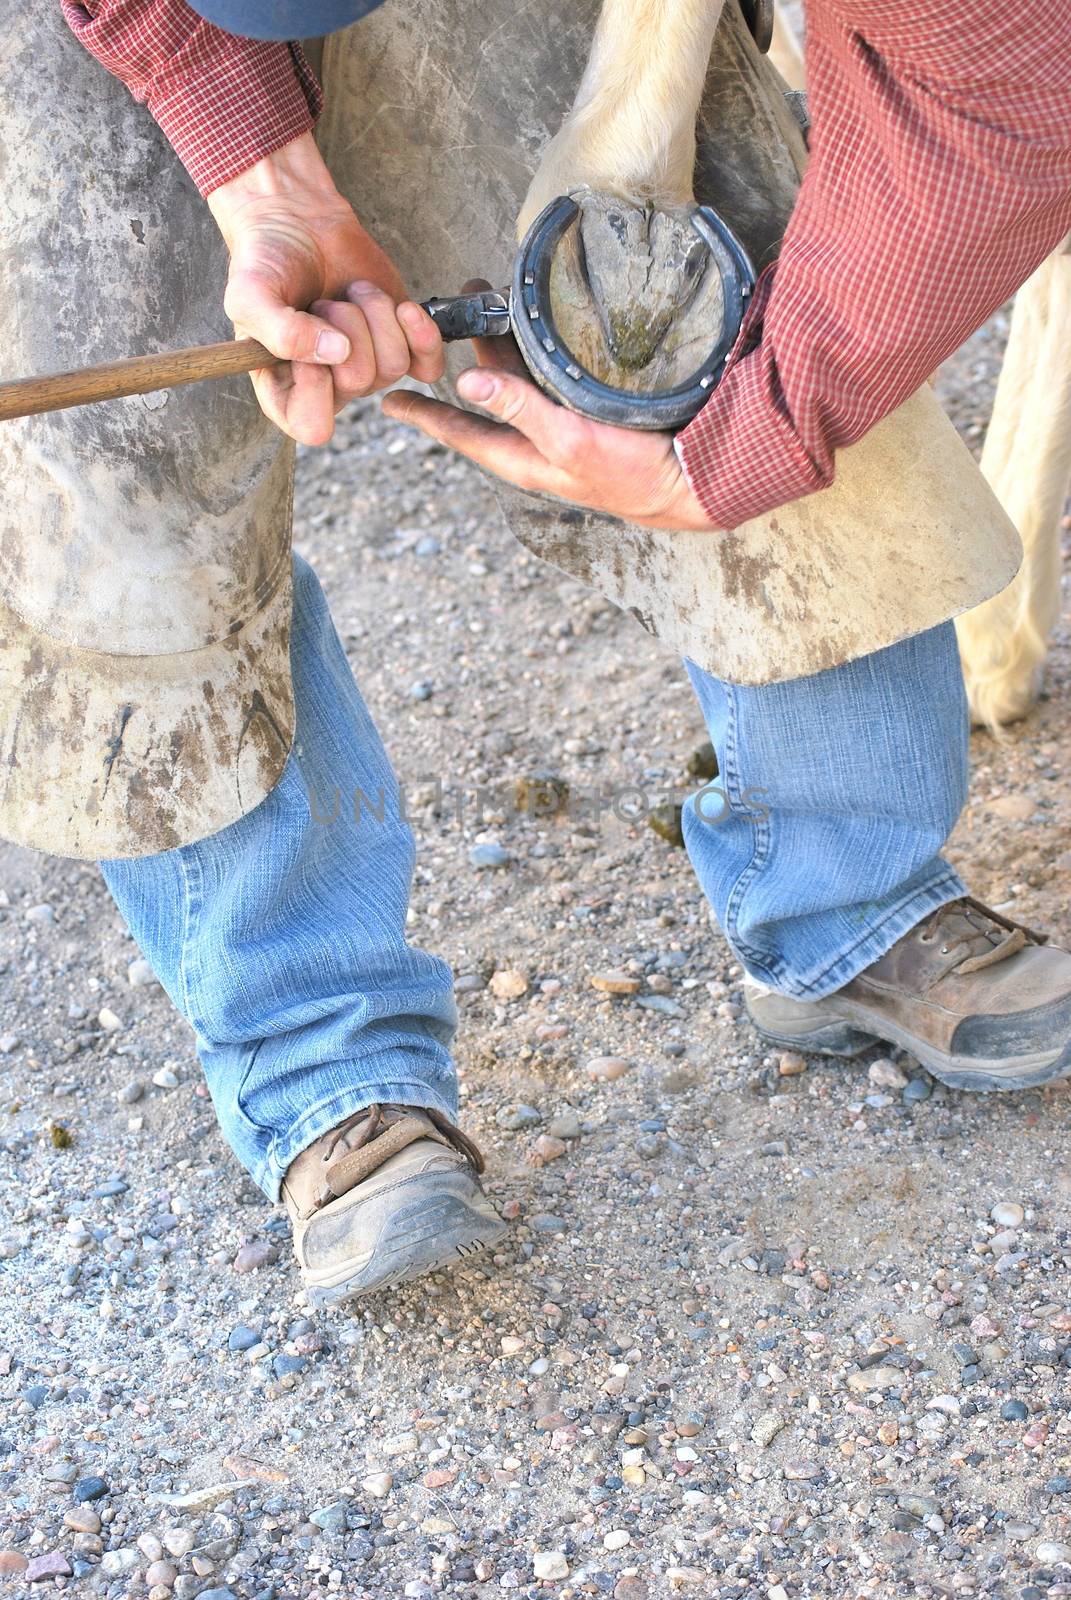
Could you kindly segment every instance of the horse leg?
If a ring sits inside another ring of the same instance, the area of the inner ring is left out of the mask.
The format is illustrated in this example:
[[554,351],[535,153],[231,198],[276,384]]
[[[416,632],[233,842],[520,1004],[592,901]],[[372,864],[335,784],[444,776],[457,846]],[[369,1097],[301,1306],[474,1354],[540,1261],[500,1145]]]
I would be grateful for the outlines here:
[[1038,695],[1050,632],[1060,616],[1060,521],[1071,480],[1071,240],[1067,240],[1019,290],[981,463],[981,469],[1019,530],[1024,549],[1023,566],[1012,584],[992,599],[956,619],[972,718],[993,729],[1026,714]]
[[684,204],[692,199],[696,120],[715,31],[725,0],[604,0],[587,63],[571,112],[546,150],[519,215],[518,236],[553,198],[583,187],[649,206]]

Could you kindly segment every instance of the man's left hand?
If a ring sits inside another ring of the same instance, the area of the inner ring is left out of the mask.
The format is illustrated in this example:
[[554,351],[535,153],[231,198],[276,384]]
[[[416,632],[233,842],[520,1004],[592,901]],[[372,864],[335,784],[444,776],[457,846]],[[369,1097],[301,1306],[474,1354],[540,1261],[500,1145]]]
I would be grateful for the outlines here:
[[[490,414],[487,419],[407,390],[393,390],[381,402],[386,416],[411,425],[523,490],[551,496],[640,525],[670,530],[714,531],[714,526],[688,483],[674,451],[672,434],[621,428],[589,420],[550,400],[527,376],[516,350],[497,349],[507,340],[476,341],[482,365],[462,373],[457,382],[458,395]],[[513,355],[512,370],[486,364]]]

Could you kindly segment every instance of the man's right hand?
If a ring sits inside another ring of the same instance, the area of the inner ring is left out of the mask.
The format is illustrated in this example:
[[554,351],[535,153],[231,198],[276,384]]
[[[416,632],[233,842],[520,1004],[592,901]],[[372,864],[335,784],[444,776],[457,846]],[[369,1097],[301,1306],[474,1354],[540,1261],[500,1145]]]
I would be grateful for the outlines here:
[[422,382],[435,382],[443,373],[443,346],[435,323],[416,303],[406,298],[396,267],[366,231],[334,185],[311,135],[307,133],[209,194],[208,203],[231,253],[230,271],[224,304],[238,337],[254,337],[290,365],[254,372],[251,378],[263,411],[286,433],[303,444],[324,444],[332,437],[335,413],[351,399],[389,387],[406,374]]

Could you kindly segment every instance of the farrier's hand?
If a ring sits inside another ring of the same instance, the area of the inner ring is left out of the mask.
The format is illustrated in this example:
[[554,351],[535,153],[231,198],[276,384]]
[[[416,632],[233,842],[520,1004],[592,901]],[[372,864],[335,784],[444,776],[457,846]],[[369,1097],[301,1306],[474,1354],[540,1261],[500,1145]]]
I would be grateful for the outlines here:
[[253,384],[264,412],[287,434],[305,444],[325,444],[332,436],[335,414],[349,399],[385,388],[407,374],[429,383],[443,372],[442,340],[431,318],[405,295],[397,270],[336,189],[310,134],[305,134],[209,194],[208,202],[232,255],[224,306],[239,336],[252,336],[291,365],[254,372]]
[[674,451],[671,434],[627,429],[588,420],[560,406],[543,394],[527,375],[511,339],[474,340],[481,365],[460,375],[457,386],[460,397],[478,405],[496,420],[488,420],[406,390],[385,396],[382,408],[388,416],[414,426],[521,489],[546,494],[644,526],[672,530],[714,531],[714,526],[689,485]]

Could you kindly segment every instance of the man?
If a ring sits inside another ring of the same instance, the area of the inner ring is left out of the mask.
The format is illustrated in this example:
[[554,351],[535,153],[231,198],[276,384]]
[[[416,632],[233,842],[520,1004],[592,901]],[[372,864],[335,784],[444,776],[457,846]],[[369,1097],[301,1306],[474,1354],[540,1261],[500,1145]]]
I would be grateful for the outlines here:
[[[808,28],[814,155],[776,272],[765,274],[730,370],[706,409],[677,441],[592,425],[550,404],[519,374],[478,370],[459,387],[497,421],[484,422],[413,394],[393,394],[385,406],[515,482],[655,526],[718,531],[829,482],[836,452],[884,416],[1024,279],[1071,225],[1070,13],[997,1],[815,2]],[[268,1195],[285,1195],[307,1287],[321,1304],[412,1276],[498,1237],[499,1224],[478,1186],[479,1152],[454,1126],[450,976],[444,965],[403,941],[412,844],[405,830],[316,829],[307,794],[395,788],[311,573],[297,566],[292,652],[297,718],[295,747],[275,789],[246,816],[203,841],[103,867],[113,895],[176,1003],[191,1022],[225,1136]],[[768,1038],[849,1055],[879,1037],[905,1046],[945,1083],[982,1090],[1051,1081],[1071,1068],[1071,958],[975,903],[939,852],[966,797],[967,722],[953,629],[950,623],[872,656],[797,682],[744,690],[691,668],[733,812],[717,829],[686,813],[686,841],[702,885],[748,975],[751,1016]],[[319,7],[220,0],[62,0],[66,20],[85,45],[147,104],[202,192],[230,251],[227,315],[291,364],[253,379],[264,413],[291,437],[312,445],[329,439],[335,411],[353,395],[442,371],[437,336],[336,188],[311,139],[319,92],[301,52],[279,39],[347,23],[370,6],[357,0]],[[765,816],[750,815],[743,791],[763,788]]]

